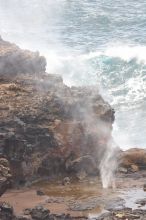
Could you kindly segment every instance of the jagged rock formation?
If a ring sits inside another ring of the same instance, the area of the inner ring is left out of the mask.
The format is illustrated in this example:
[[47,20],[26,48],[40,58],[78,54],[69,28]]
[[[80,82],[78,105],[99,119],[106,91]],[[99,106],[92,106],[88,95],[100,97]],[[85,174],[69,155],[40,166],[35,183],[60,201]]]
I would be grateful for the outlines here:
[[20,183],[42,176],[68,175],[84,171],[88,175],[98,173],[98,168],[100,161],[108,142],[111,138],[112,124],[114,120],[114,111],[107,102],[105,102],[99,93],[97,88],[83,88],[69,87],[63,84],[63,80],[59,75],[45,74],[45,60],[37,54],[21,50],[16,46],[0,40],[0,129],[1,138],[0,141],[0,147],[1,155],[8,159],[14,180]]

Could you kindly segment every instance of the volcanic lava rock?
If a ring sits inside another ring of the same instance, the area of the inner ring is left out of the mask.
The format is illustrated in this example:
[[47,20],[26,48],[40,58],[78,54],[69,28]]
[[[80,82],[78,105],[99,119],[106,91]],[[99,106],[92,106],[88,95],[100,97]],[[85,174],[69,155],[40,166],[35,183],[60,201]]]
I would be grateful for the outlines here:
[[[13,177],[15,183],[23,184],[27,181],[33,181],[43,176],[52,177],[60,175],[67,176],[76,172],[75,167],[78,167],[89,175],[93,173],[97,173],[100,162],[108,143],[111,138],[112,124],[114,120],[114,111],[107,102],[105,102],[99,93],[98,88],[92,87],[69,87],[64,84],[61,76],[45,73],[46,60],[37,53],[33,53],[19,48],[15,45],[6,42],[1,39],[0,42],[0,138],[0,154],[9,161]],[[66,163],[70,164],[68,167]]]

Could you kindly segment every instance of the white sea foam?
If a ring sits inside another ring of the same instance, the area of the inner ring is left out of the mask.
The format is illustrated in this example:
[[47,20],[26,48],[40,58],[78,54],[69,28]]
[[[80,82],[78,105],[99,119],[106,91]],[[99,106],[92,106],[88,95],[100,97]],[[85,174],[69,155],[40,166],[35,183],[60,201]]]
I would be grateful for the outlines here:
[[100,50],[100,49],[97,51],[93,51],[86,54],[84,54],[81,56],[80,56],[82,60],[84,59],[88,60],[89,59],[98,58],[100,56],[105,56],[113,58],[119,58],[123,60],[128,62],[132,60],[133,59],[137,59],[138,64],[139,63],[144,62],[142,63],[146,63],[146,46],[136,45],[127,45],[120,43],[118,44],[112,44],[108,46],[104,49]]
[[129,45],[131,46],[122,44],[120,45],[114,45],[111,47],[109,47],[106,49],[104,54],[107,56],[112,57],[117,57],[123,60],[128,62],[133,59],[136,58],[139,63],[142,62],[146,63],[146,46],[141,46],[137,45],[135,46]]

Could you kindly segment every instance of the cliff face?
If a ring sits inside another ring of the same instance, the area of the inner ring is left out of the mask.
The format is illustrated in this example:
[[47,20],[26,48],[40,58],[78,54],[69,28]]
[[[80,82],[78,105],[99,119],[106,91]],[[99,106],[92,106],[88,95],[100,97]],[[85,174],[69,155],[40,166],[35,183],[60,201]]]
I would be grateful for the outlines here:
[[98,173],[98,168],[102,155],[111,136],[112,124],[114,120],[114,113],[109,104],[104,101],[96,88],[83,88],[69,87],[64,84],[62,78],[58,75],[54,75],[45,73],[46,62],[44,58],[35,53],[24,51],[12,44],[0,40],[0,137],[0,150],[1,156],[8,159],[14,180],[20,183],[42,176],[66,175],[85,172],[83,173],[87,175]]

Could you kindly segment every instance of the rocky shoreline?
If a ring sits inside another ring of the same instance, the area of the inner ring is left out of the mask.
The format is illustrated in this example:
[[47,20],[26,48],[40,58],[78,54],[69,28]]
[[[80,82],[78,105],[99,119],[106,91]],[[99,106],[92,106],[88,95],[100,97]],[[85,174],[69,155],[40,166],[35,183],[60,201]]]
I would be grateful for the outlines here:
[[[101,182],[95,178],[91,178],[85,181],[73,183],[65,186],[60,182],[54,183],[51,184],[48,180],[45,184],[41,183],[32,187],[8,190],[0,199],[0,204],[1,210],[0,215],[2,219],[6,219],[43,220],[57,219],[61,220],[66,219],[81,219],[104,220],[137,219],[144,220],[146,216],[146,193],[143,189],[144,184],[146,181],[146,177],[145,172],[139,172],[135,173],[132,173],[128,178],[127,174],[118,175],[116,178],[116,184],[117,188],[115,190],[109,189],[102,189]],[[8,218],[9,214],[12,217]]]
[[[112,139],[112,125],[115,119],[114,112],[112,108],[102,97],[99,93],[98,88],[84,87],[69,87],[63,83],[63,78],[59,75],[46,73],[46,61],[44,57],[40,56],[38,52],[31,52],[27,50],[23,50],[14,44],[5,41],[0,38],[0,197],[9,188],[29,186],[33,183],[43,179],[54,180],[62,179],[62,184],[65,186],[75,181],[80,182],[94,177],[98,177],[100,172],[100,164],[109,143]],[[118,165],[116,171],[116,175],[126,175],[124,178],[131,174],[139,173],[146,168],[146,150],[140,149],[133,149],[122,152],[118,146],[111,160],[118,160]],[[16,217],[11,206],[1,202],[0,207],[0,219],[4,220],[15,219],[23,220],[28,219],[47,219],[76,219],[67,214],[59,216],[50,214],[49,210],[42,207],[32,208],[29,217]],[[108,215],[97,218],[105,220],[111,219],[144,219],[145,211],[141,211],[134,212],[130,209],[123,210],[121,215],[121,211],[111,211],[105,214]],[[132,217],[126,217],[127,214]]]
[[0,127],[1,143],[0,141],[1,157],[5,158],[9,161],[10,167],[12,173],[13,181],[19,184],[39,178],[42,176],[48,176],[69,175],[80,176],[80,173],[84,173],[84,176],[98,174],[100,161],[108,142],[111,138],[112,126],[114,119],[114,111],[107,102],[104,101],[97,88],[85,87],[69,87],[64,84],[61,76],[49,74],[45,73],[46,63],[44,58],[35,53],[19,49],[18,47],[0,39],[0,108],[1,112],[0,117]]

